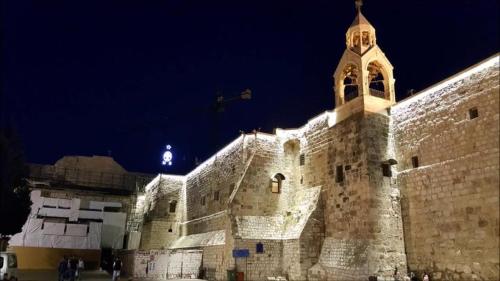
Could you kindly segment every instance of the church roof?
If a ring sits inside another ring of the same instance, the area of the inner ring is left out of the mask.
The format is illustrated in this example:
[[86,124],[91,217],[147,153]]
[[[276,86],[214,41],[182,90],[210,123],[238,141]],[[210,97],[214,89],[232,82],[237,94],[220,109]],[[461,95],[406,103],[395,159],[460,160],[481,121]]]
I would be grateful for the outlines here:
[[371,25],[369,21],[365,18],[363,14],[359,11],[357,14],[357,15],[350,27],[352,27],[360,25]]

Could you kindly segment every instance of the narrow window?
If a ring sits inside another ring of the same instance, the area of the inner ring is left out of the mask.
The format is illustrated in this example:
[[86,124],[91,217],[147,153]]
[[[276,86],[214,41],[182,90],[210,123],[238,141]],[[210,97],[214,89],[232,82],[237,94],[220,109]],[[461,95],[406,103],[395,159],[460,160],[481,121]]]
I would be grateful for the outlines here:
[[474,108],[469,109],[469,119],[472,119],[470,120],[477,118],[479,115],[478,110],[475,106]]
[[384,177],[392,177],[391,165],[388,163],[383,163],[382,166],[382,172]]
[[279,173],[277,173],[271,180],[271,189],[272,193],[281,193],[282,181],[286,179],[285,178],[283,174]]
[[417,168],[419,167],[419,163],[418,156],[414,156],[410,159],[412,160],[412,164],[413,168]]
[[175,213],[176,209],[177,202],[178,201],[174,200],[170,202],[169,207],[169,212],[171,213]]
[[204,196],[202,196],[201,199],[201,205],[204,206],[205,204],[206,197]]
[[264,245],[260,242],[256,244],[256,253],[264,253]]
[[213,200],[215,201],[219,201],[219,195],[220,197],[219,191],[215,191],[213,195]]
[[336,167],[336,182],[339,183],[344,181],[344,173],[343,166],[341,165]]
[[305,154],[301,154],[300,157],[300,166],[306,165],[305,164]]

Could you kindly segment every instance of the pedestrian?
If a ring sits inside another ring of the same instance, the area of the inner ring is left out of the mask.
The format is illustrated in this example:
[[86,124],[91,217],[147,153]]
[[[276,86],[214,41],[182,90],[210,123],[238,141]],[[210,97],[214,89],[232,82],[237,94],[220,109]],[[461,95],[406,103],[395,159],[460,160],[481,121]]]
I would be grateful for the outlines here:
[[82,258],[80,257],[78,261],[78,265],[77,274],[79,280],[81,280],[81,273],[83,272],[84,268],[84,262]]
[[423,281],[429,281],[429,275],[425,272],[424,271],[423,277]]
[[70,258],[69,263],[70,279],[71,281],[75,281],[76,276],[78,267],[78,262],[76,258],[75,257],[71,257],[73,258]]
[[66,273],[68,269],[68,263],[67,258],[65,255],[61,260],[58,266],[58,281],[64,281]]
[[113,274],[112,281],[118,281],[120,278],[120,274],[122,266],[122,264],[121,260],[117,257],[114,262],[113,265]]

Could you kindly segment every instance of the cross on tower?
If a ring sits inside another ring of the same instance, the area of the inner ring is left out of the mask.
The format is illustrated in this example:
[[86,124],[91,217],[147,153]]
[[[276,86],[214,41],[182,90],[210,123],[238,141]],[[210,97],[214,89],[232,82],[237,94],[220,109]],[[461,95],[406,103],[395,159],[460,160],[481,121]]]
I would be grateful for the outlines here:
[[361,0],[355,0],[355,4],[357,12],[361,12],[361,8],[363,4],[363,1]]

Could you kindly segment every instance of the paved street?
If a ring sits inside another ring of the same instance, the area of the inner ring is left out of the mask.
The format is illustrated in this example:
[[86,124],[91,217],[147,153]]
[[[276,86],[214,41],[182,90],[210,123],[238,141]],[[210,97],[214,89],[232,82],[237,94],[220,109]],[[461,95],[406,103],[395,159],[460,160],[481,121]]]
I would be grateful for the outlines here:
[[[53,281],[58,280],[57,272],[49,270],[20,270],[19,275],[20,281]],[[85,281],[111,281],[111,276],[105,272],[99,271],[89,271],[83,273],[80,280]],[[125,278],[121,278],[121,281],[127,281],[131,280],[136,281],[145,281],[143,280],[152,281],[157,281],[150,279],[139,279]],[[199,279],[170,279],[173,281],[204,281]]]

